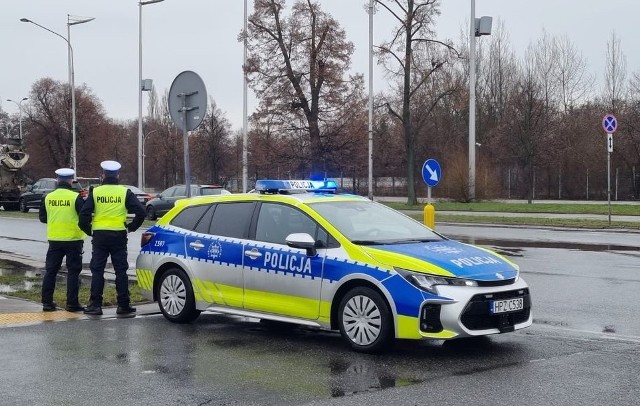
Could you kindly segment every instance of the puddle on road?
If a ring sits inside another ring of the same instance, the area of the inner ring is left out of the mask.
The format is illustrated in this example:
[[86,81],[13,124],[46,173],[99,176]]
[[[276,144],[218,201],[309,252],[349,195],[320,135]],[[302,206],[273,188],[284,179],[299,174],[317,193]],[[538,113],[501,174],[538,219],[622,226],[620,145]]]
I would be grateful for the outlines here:
[[591,244],[581,243],[559,242],[537,241],[504,240],[484,239],[479,239],[461,236],[459,237],[454,237],[454,239],[471,244],[483,246],[491,246],[493,250],[497,251],[503,255],[512,256],[522,256],[521,252],[523,248],[549,248],[586,251],[594,252],[617,251],[640,252],[640,247],[634,246],[629,246],[606,244]]
[[7,282],[8,283],[0,283],[0,293],[10,293],[22,290],[29,290],[41,287],[41,280],[43,271],[39,269],[19,262],[6,259],[0,259],[0,276],[4,276]]

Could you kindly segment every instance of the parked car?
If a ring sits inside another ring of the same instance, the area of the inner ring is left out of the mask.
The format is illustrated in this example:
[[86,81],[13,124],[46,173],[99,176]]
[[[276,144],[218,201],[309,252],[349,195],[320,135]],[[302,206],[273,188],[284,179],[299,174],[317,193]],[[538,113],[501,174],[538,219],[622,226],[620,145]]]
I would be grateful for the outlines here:
[[[186,198],[186,185],[175,185],[165,190],[146,203],[146,207],[147,219],[151,220],[155,220],[163,215],[173,208],[175,201]],[[191,197],[214,195],[231,194],[229,191],[218,185],[191,185]]]
[[149,201],[154,198],[154,196],[142,190],[135,186],[131,185],[123,185],[125,186],[134,193],[134,194],[143,205],[144,205]]
[[[28,187],[20,196],[19,201],[19,210],[25,213],[32,209],[39,209],[43,196],[54,190],[56,187],[56,178],[41,178],[32,185]],[[77,190],[84,197],[86,197],[87,191],[77,181],[73,181],[72,184],[73,189]]]

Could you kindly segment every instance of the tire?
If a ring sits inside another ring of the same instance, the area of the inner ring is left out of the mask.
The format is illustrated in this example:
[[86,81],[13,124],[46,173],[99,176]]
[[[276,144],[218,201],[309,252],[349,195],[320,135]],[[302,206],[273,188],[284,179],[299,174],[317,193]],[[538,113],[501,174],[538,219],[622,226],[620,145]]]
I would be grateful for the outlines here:
[[361,352],[374,353],[387,349],[394,337],[393,325],[391,312],[388,305],[379,293],[369,287],[356,287],[348,292],[341,300],[338,311],[338,321],[341,334],[354,350]]
[[186,274],[181,269],[173,268],[162,275],[159,282],[157,295],[159,307],[165,318],[174,323],[188,323],[193,321],[200,315],[201,311],[196,309],[192,285]]
[[154,208],[152,207],[154,206],[150,206],[148,207],[147,208],[147,214],[146,216],[148,220],[156,220],[157,218],[157,216]]
[[19,202],[19,210],[24,213],[27,213],[29,210],[24,199],[20,199]]
[[20,209],[19,203],[5,203],[3,206],[5,211],[16,211]]

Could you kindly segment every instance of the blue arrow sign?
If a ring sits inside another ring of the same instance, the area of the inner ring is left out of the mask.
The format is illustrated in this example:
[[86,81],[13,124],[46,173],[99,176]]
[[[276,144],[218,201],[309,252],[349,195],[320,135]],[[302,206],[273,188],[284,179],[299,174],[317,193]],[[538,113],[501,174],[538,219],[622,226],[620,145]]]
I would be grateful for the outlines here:
[[430,187],[435,187],[439,182],[442,176],[441,168],[439,163],[434,159],[429,159],[423,164],[422,171],[422,177],[426,184]]
[[608,134],[614,133],[616,131],[618,123],[616,117],[611,114],[607,114],[603,119],[602,123],[604,131]]

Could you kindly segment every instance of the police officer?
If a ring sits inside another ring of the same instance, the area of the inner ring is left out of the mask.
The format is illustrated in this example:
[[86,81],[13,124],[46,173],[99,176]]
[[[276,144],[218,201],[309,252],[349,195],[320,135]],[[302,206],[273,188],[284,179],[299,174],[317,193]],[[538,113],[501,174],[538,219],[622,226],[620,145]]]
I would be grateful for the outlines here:
[[47,224],[47,237],[49,245],[46,255],[45,270],[42,286],[42,298],[43,311],[56,311],[57,307],[53,300],[57,274],[61,267],[63,259],[66,256],[67,278],[67,296],[65,310],[73,312],[83,311],[84,307],[80,305],[78,297],[80,284],[79,276],[82,269],[82,261],[83,243],[86,235],[78,226],[78,215],[83,205],[84,201],[77,191],[73,190],[71,184],[75,171],[69,168],[61,168],[55,171],[57,178],[57,188],[43,197],[39,211],[39,218],[41,222]]
[[[115,161],[101,161],[102,172],[102,184],[93,188],[90,192],[80,212],[79,219],[79,226],[83,231],[92,236],[92,255],[90,266],[92,274],[90,304],[83,313],[93,315],[103,315],[102,309],[104,282],[104,271],[109,255],[115,271],[117,298],[118,305],[116,313],[122,315],[134,314],[136,309],[130,306],[127,271],[129,266],[127,259],[127,232],[132,232],[138,229],[144,221],[145,215],[145,209],[133,193],[126,187],[118,184],[121,164]],[[135,216],[131,222],[127,224],[127,212],[132,212]]]

